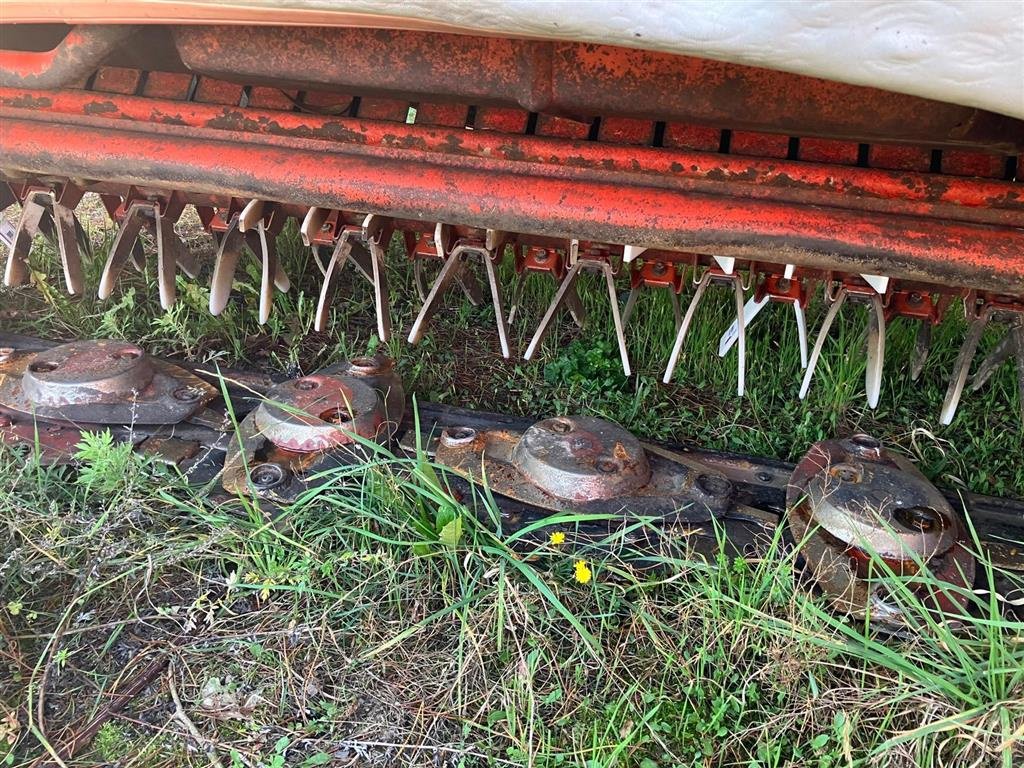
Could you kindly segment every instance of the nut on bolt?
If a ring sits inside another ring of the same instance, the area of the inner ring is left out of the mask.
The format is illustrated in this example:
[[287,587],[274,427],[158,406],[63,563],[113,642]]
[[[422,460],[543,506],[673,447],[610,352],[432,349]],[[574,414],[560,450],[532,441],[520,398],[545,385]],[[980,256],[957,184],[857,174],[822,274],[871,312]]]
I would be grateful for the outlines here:
[[190,386],[183,386],[175,389],[172,394],[172,397],[179,402],[193,402],[199,399],[202,394],[198,389]]
[[441,434],[441,441],[444,446],[452,447],[467,445],[477,438],[477,434],[476,430],[469,427],[451,427],[443,430]]
[[256,465],[251,469],[249,475],[253,485],[260,489],[269,489],[281,484],[285,479],[287,474],[284,468],[279,464],[272,462],[265,462]]

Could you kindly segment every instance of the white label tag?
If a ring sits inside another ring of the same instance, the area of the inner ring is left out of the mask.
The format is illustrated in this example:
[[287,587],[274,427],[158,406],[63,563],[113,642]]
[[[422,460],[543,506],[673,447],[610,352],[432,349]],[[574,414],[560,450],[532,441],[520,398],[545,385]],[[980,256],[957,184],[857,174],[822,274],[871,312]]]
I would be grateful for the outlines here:
[[0,222],[0,240],[7,248],[11,248],[13,245],[15,233],[15,227],[10,221]]
[[[721,337],[718,353],[720,357],[724,357],[732,347],[738,340],[739,331],[738,320],[734,320]],[[769,297],[766,296],[757,301],[753,296],[745,303],[743,311],[743,318],[744,328],[745,330],[757,315],[769,301]]]

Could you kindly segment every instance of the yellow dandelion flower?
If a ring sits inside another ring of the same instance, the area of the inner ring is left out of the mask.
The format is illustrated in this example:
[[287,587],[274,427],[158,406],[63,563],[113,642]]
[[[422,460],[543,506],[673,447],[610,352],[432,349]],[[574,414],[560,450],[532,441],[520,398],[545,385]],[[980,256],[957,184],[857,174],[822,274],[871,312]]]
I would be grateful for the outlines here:
[[566,540],[566,536],[564,532],[559,531],[551,533],[549,541],[551,545],[558,546],[564,544]]
[[574,567],[575,571],[574,575],[577,582],[584,584],[589,583],[592,577],[592,572],[585,560],[576,560]]

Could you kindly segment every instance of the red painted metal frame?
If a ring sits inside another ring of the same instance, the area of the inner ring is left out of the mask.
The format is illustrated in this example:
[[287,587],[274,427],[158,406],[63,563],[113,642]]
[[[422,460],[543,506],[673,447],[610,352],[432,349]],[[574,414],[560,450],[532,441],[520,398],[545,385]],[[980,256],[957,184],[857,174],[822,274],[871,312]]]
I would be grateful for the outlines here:
[[[49,51],[37,52],[0,49],[0,85],[42,88],[60,87],[87,76],[113,51],[133,34],[137,28],[132,26],[80,26],[71,30],[57,46]],[[7,38],[16,27],[8,27],[5,31]]]
[[858,86],[714,60],[605,45],[399,30],[309,27],[188,25],[169,28],[180,56],[191,71],[241,83],[270,82],[291,87],[373,94],[414,100],[449,101],[479,105],[514,106],[543,115],[589,119],[596,116],[699,123],[738,129],[763,130],[782,134],[783,149],[788,135],[839,137],[857,140],[908,140],[940,146],[968,145],[996,147],[1011,153],[1024,146],[1024,123],[980,110]]
[[656,148],[448,128],[76,91],[30,91],[0,88],[0,117],[4,151],[0,164],[6,178],[33,177],[79,178],[222,198],[234,196],[389,215],[429,223],[438,221],[538,235],[637,245],[854,272],[876,272],[933,283],[963,285],[1007,293],[1024,294],[1024,188],[1021,184]]

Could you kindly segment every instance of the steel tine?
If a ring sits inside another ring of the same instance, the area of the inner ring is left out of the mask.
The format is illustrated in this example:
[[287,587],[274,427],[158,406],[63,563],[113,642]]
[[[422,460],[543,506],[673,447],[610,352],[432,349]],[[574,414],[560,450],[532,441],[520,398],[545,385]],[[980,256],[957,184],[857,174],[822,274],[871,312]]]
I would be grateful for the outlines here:
[[134,257],[135,249],[139,248],[141,253],[141,245],[139,241],[139,234],[146,221],[144,210],[147,206],[136,204],[132,204],[126,213],[117,232],[101,276],[97,293],[99,300],[107,299],[111,294],[117,279],[130,257]]
[[996,370],[1015,352],[1016,343],[1012,328],[1010,328],[988,355],[982,360],[973,376],[970,377],[969,389],[973,392],[981,388],[991,377]]
[[605,279],[608,291],[611,310],[624,373],[627,377],[631,375],[631,367],[624,332],[624,324],[619,312],[618,297],[613,270],[611,264],[603,261],[599,265]]
[[697,308],[711,281],[711,271],[706,271],[700,280],[677,332],[666,370],[661,381],[666,384],[670,383],[676,366],[687,334]]
[[474,307],[480,306],[483,302],[483,291],[480,282],[474,273],[468,270],[464,270],[459,273],[458,278],[459,285],[466,297]]
[[176,300],[175,271],[176,260],[171,252],[176,250],[173,243],[177,236],[169,219],[163,216],[158,206],[153,206],[154,228],[156,236],[157,254],[157,272],[158,288],[161,306],[165,311],[173,307]]
[[918,330],[915,339],[915,345],[911,356],[910,377],[911,381],[915,382],[919,379],[928,358],[930,351],[932,328],[932,324],[929,319],[919,320]]
[[587,314],[575,284],[572,284],[566,294],[564,302],[573,320],[578,327],[582,328],[586,320]]
[[43,206],[43,211],[35,230],[31,233],[33,237],[41,235],[52,245],[56,247],[57,243],[57,235],[49,203],[52,201],[52,197],[45,196],[43,193],[34,193],[28,197],[33,200],[37,196],[45,198],[46,203],[37,203]]
[[745,299],[742,278],[735,273],[732,277],[736,307],[737,327],[738,376],[737,393],[739,397],[743,397],[745,393],[745,377],[746,345],[744,315],[744,307]]
[[803,308],[799,302],[792,302],[794,311],[798,333],[798,340],[802,370],[806,369],[808,365],[808,344],[806,318]]
[[246,236],[239,231],[233,220],[223,234],[217,254],[210,289],[210,301],[209,308],[212,315],[217,316],[223,312],[229,300],[237,265],[246,246]]
[[175,253],[175,261],[178,267],[191,279],[196,279],[199,275],[201,268],[197,258],[173,228],[173,222],[169,228],[171,238],[172,248]]
[[669,288],[669,294],[673,311],[674,319],[674,326],[677,333],[682,323],[682,317],[680,304],[678,296],[674,288]]
[[360,244],[353,243],[353,247],[350,252],[349,257],[353,265],[362,277],[372,284],[375,282],[374,271],[372,261],[374,257],[372,251],[372,244],[370,249],[359,247],[355,247]]
[[465,270],[465,263],[462,257],[461,248],[456,248],[446,259],[425,300],[412,326],[408,339],[410,344],[417,344],[422,338],[428,321],[438,310],[442,304],[444,295],[453,280],[459,277]]
[[886,324],[882,297],[876,293],[871,295],[871,309],[869,313],[867,347],[867,365],[865,375],[865,385],[869,409],[873,409],[877,407],[880,397],[884,365],[886,334]]
[[276,238],[268,232],[264,222],[261,218],[255,226],[260,245],[261,275],[258,321],[261,326],[268,321],[273,304],[274,292],[273,279],[278,270],[278,263],[276,249]]
[[809,359],[798,396],[802,401],[806,397],[827,336],[830,329],[849,294],[845,288],[840,288],[834,300],[825,317]]
[[[377,317],[378,337],[385,342],[390,340],[392,331],[390,314],[389,289],[385,261],[393,232],[390,226],[390,219],[369,213],[363,221],[363,236],[369,247],[369,261],[367,265],[360,267],[361,256],[357,248],[354,254],[355,264],[370,279],[374,289],[375,305]],[[388,235],[385,239],[385,231]]]
[[[280,292],[288,292],[290,288],[290,279],[276,256],[276,236],[266,229],[265,236],[260,236],[259,229],[263,221],[259,221],[255,227],[244,230],[244,244],[255,257],[261,259],[261,276],[262,274],[262,262],[263,242],[266,241],[268,248],[272,250],[274,257],[272,266],[273,270],[273,284]],[[232,275],[237,269],[236,265],[232,269]],[[239,228],[239,233],[243,231]]]
[[310,207],[307,212],[302,221],[299,228],[301,240],[306,247],[314,247],[313,239],[324,229],[324,225],[330,213],[329,209],[317,207]]
[[27,281],[29,274],[29,265],[28,258],[31,251],[34,236],[39,230],[39,223],[45,211],[45,207],[37,202],[30,196],[23,205],[12,244],[10,248],[4,274],[4,285],[10,287],[23,285]]
[[413,265],[414,281],[416,291],[421,303],[425,302],[429,293],[429,289],[427,285],[424,268],[424,259],[420,258],[416,258]]
[[55,198],[51,195],[54,220],[57,232],[58,248],[61,260],[66,287],[69,294],[74,295],[81,295],[84,290],[84,282],[81,253],[79,249],[78,233],[80,225],[72,209],[57,202]]
[[569,270],[558,288],[524,354],[524,360],[531,360],[548,332],[553,320],[563,303],[568,304],[568,298],[582,266],[582,262],[577,261]]
[[640,292],[644,285],[642,282],[631,288],[621,315],[623,326],[627,325],[635,308]]
[[331,258],[326,267],[316,310],[314,328],[318,333],[325,330],[328,318],[330,301],[335,285],[346,262],[352,250],[352,242],[349,237],[349,232],[345,231],[341,235],[333,250]]
[[[391,337],[391,326],[389,292],[389,287],[384,259],[386,253],[385,246],[371,239],[370,244],[370,266],[372,273],[372,283],[374,291],[375,307],[377,317],[378,337],[383,342],[389,341]],[[363,249],[354,249],[357,253]],[[359,262],[356,258],[357,267]]]
[[1024,428],[1024,325],[1018,325],[1010,330],[1009,334],[1015,339],[1015,348],[1014,355],[1016,367],[1018,390],[1018,401],[1021,419],[1021,424]]
[[508,328],[506,322],[500,286],[495,265],[489,254],[485,252],[481,255],[494,309],[497,330],[503,358],[508,359],[512,356],[508,336]]
[[525,286],[527,271],[525,269],[516,276],[511,297],[510,307],[507,318],[507,325],[512,326],[525,290]]
[[[135,270],[140,273],[144,271],[146,257],[144,243],[137,237],[131,247],[129,254],[131,258],[132,265]],[[145,222],[141,223],[144,227]]]
[[949,383],[940,414],[940,424],[947,425],[951,423],[954,416],[968,376],[970,365],[974,357],[979,342],[987,325],[991,318],[991,313],[990,309],[985,309],[978,317],[971,322],[954,366],[954,374]]

